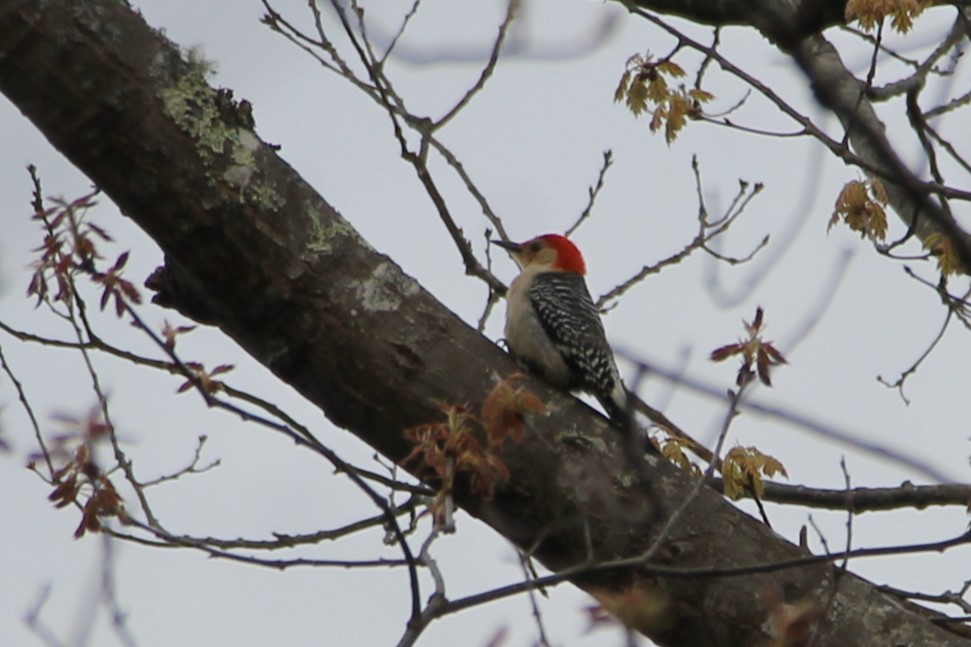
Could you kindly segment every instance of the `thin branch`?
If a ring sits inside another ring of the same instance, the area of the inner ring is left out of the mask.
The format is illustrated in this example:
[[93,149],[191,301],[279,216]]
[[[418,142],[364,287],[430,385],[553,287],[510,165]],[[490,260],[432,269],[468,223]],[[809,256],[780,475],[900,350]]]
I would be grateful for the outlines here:
[[[711,63],[715,59],[707,52],[699,67],[695,79],[694,88],[700,90],[704,76]],[[721,27],[716,25],[713,29],[712,44],[708,47],[712,52],[715,51],[720,43]]]
[[[268,13],[262,17],[261,22],[312,57],[325,68],[343,76],[370,95],[374,92],[374,88],[362,83],[356,76],[329,41],[324,34],[319,12],[316,7],[314,0],[308,2],[317,19],[315,23],[318,30],[319,41],[309,37],[287,20],[271,6],[268,0],[260,0]],[[332,62],[327,61],[316,52],[314,48],[321,48],[331,57]]]
[[603,187],[606,174],[613,162],[613,151],[609,149],[603,152],[603,163],[598,173],[598,177],[596,183],[588,188],[588,203],[576,221],[563,234],[568,237],[571,236],[590,215],[594,206],[596,199]]
[[188,474],[201,474],[209,471],[217,467],[221,464],[221,459],[216,459],[203,467],[199,467],[202,450],[208,437],[204,435],[199,436],[192,460],[187,466],[175,471],[147,481],[140,482],[140,486],[144,488],[156,486],[166,482],[174,481]]
[[23,617],[23,621],[30,631],[34,633],[46,647],[65,647],[65,644],[60,641],[54,633],[52,629],[42,622],[40,618],[41,612],[50,595],[51,590],[51,586],[49,583],[42,586],[38,593],[36,601],[28,609]]
[[971,295],[971,288],[963,297],[955,296],[948,291],[946,277],[942,276],[940,280],[936,284],[916,275],[912,269],[907,266],[904,266],[905,273],[920,284],[932,290],[938,295],[942,302],[958,319],[963,324],[967,330],[971,331],[971,303],[968,302],[968,295]]
[[[694,238],[679,251],[652,265],[644,267],[629,278],[599,297],[596,302],[597,307],[603,309],[608,302],[617,299],[648,276],[659,272],[665,268],[680,263],[699,249],[705,249],[709,242],[726,232],[743,212],[753,198],[760,193],[763,187],[761,183],[751,185],[741,180],[739,191],[722,217],[711,222],[703,199],[700,174],[696,156],[692,157],[692,167],[696,181],[696,188],[699,198],[698,217],[698,228]],[[768,240],[764,239],[747,258],[749,259],[767,244]],[[735,263],[744,262],[744,259],[732,259]]]
[[[480,278],[492,289],[505,294],[506,285],[485,269],[475,256],[467,239],[452,217],[445,200],[427,169],[427,155],[428,135],[433,129],[430,120],[422,120],[419,125],[412,123],[413,127],[419,128],[422,136],[422,142],[419,152],[415,153],[410,150],[398,119],[398,113],[393,106],[392,97],[396,97],[391,83],[375,63],[372,55],[368,53],[369,46],[366,41],[360,45],[341,7],[334,5],[345,31],[382,98],[381,105],[385,108],[392,123],[395,136],[399,143],[402,158],[412,164],[418,178],[435,207],[441,220],[449,233],[458,249],[466,268],[466,274]],[[402,105],[401,101],[397,100],[396,105]]]
[[[773,562],[721,568],[679,568],[643,563],[641,556],[593,565],[586,564],[526,582],[519,582],[485,592],[450,601],[441,615],[450,614],[542,587],[553,586],[583,575],[635,567],[644,574],[670,578],[703,579],[718,577],[738,577],[833,562],[848,557],[843,551],[825,555],[814,555]],[[965,533],[952,539],[935,542],[916,544],[854,549],[848,556],[857,559],[861,558],[940,552],[971,543],[971,534]]]
[[[477,323],[476,329],[482,334],[496,304],[498,303],[500,296],[496,291],[489,289],[487,300],[482,313]],[[487,228],[484,233],[485,245],[486,269],[492,274],[492,259],[491,255],[492,243],[492,231]]]
[[[916,88],[907,93],[905,105],[907,117],[912,129],[918,137],[929,164],[931,174],[937,183],[944,185],[944,178],[938,164],[936,151],[926,132],[926,124],[919,106],[918,99],[920,88]],[[948,217],[952,216],[948,202],[942,201],[940,207]]]
[[[858,487],[851,490],[819,488],[763,481],[764,491],[761,497],[764,501],[780,504],[796,505],[801,507],[831,510],[851,510],[856,514],[867,512],[894,511],[902,509],[922,510],[934,506],[944,506],[965,507],[971,498],[971,486],[962,484],[916,485],[908,481],[897,487]],[[708,485],[719,492],[724,492],[724,481],[716,476]],[[745,492],[742,496],[751,496],[751,492]]]
[[[364,82],[358,78],[327,37],[320,12],[314,0],[308,0],[319,39],[309,38],[274,10],[267,0],[262,1],[269,14],[263,20],[272,29],[309,53],[327,69],[344,77],[388,112],[392,119],[400,142],[405,140],[396,119],[401,119],[420,134],[422,151],[429,146],[439,152],[455,171],[482,208],[483,213],[503,238],[508,238],[504,227],[455,155],[434,136],[434,131],[438,126],[429,119],[417,117],[407,111],[403,100],[394,90],[383,71],[383,60],[375,56],[367,39],[360,43],[341,6],[332,1],[333,9],[340,19],[346,34],[372,79],[373,85]],[[466,274],[482,279],[500,297],[506,293],[506,285],[481,266],[460,229],[454,222],[443,199],[425,167],[424,172],[418,171],[419,178],[458,249],[466,268]],[[334,62],[330,64],[310,48],[321,47]],[[416,156],[423,166],[428,163],[423,151]],[[479,80],[482,85],[487,79],[486,68]],[[518,0],[512,0],[509,7],[510,12],[514,10]],[[364,30],[363,19],[359,19],[360,29]],[[496,41],[496,53],[502,42]],[[472,94],[467,94],[466,104]]]
[[469,104],[476,94],[482,90],[494,71],[509,28],[519,7],[520,0],[508,0],[505,17],[499,27],[488,61],[476,82],[446,114],[432,124],[431,130],[437,130],[444,126]]
[[[122,448],[118,440],[115,426],[112,422],[107,396],[102,388],[99,374],[95,368],[84,334],[78,321],[82,321],[85,328],[91,330],[85,315],[86,305],[77,291],[73,277],[68,278],[72,285],[73,303],[77,310],[72,309],[69,322],[73,329],[79,346],[79,350],[98,402],[102,417],[107,427],[110,442],[115,462],[121,469],[126,479],[132,486],[142,512],[145,516],[149,524],[157,526],[158,522],[143,490],[137,486],[138,482],[131,462]],[[131,311],[130,307],[126,303],[126,308]]]
[[140,329],[152,339],[182,370],[185,377],[190,380],[209,406],[221,408],[236,414],[244,421],[253,422],[282,434],[294,441],[297,445],[308,449],[324,457],[337,469],[345,474],[382,512],[393,532],[396,540],[404,556],[404,562],[408,569],[412,596],[412,613],[415,618],[420,611],[420,591],[415,560],[405,535],[398,523],[396,515],[386,502],[351,465],[347,463],[332,450],[315,439],[309,432],[301,433],[288,426],[271,419],[248,412],[209,393],[196,374],[187,368],[174,352],[145,323],[133,308],[125,302],[125,311]]
[[430,555],[430,547],[438,536],[439,532],[434,526],[429,536],[423,544],[419,556],[419,562],[428,569],[435,586],[434,591],[430,597],[426,606],[421,615],[410,620],[402,637],[396,647],[412,647],[423,632],[432,622],[441,616],[441,612],[447,604],[444,578],[436,562]]
[[[0,329],[21,341],[40,344],[49,347],[76,350],[85,349],[98,351],[133,363],[137,365],[149,367],[188,379],[198,379],[190,368],[180,359],[173,361],[158,360],[122,349],[110,344],[91,330],[89,339],[83,342],[59,340],[40,336],[13,328],[0,320]],[[276,405],[254,395],[236,388],[225,382],[221,382],[220,390],[228,396],[248,403],[264,411],[299,433],[312,442],[319,442],[305,425],[299,423]],[[392,489],[427,496],[434,496],[434,491],[424,486],[404,483],[363,468],[348,464],[351,469],[364,478],[379,483]],[[163,343],[156,337],[156,343]],[[148,485],[152,482],[146,482],[141,485]]]
[[[274,539],[268,540],[248,539],[244,538],[226,539],[210,536],[202,537],[186,535],[178,535],[165,531],[152,534],[169,543],[169,547],[182,547],[197,548],[205,546],[222,551],[240,550],[273,551],[291,549],[299,546],[319,544],[326,541],[335,541],[360,532],[381,527],[388,523],[384,513],[372,517],[356,521],[334,529],[317,531],[312,533],[298,534],[273,533]],[[399,515],[410,514],[421,505],[421,500],[415,496],[407,501],[394,507],[394,514]],[[330,561],[324,565],[340,565],[341,562]],[[364,565],[373,566],[374,562],[368,561]],[[138,523],[134,523],[135,527],[143,527]]]
[[[878,375],[876,380],[888,388],[892,388],[897,390],[902,400],[905,404],[909,405],[910,401],[906,396],[904,392],[904,386],[906,381],[911,375],[915,374],[919,367],[930,354],[942,339],[950,324],[954,315],[954,309],[948,308],[947,313],[941,326],[938,332],[925,350],[912,365],[901,373],[897,380],[891,383]],[[971,291],[967,294],[971,295]]]
[[971,103],[971,89],[964,94],[951,100],[947,104],[930,109],[923,113],[924,118],[928,120],[946,114]]
[[39,424],[32,407],[27,397],[22,384],[17,378],[12,369],[9,365],[3,352],[2,344],[0,344],[0,365],[12,383],[18,395],[18,398],[30,422],[34,435],[42,454],[48,471],[48,479],[53,477],[54,469],[50,454],[41,432]]
[[115,564],[114,545],[115,539],[107,534],[103,534],[102,539],[101,599],[107,610],[111,620],[111,626],[119,641],[126,647],[134,647],[137,643],[127,621],[127,614],[122,609],[118,600],[115,577]]
[[[885,593],[903,598],[937,603],[954,605],[958,607],[967,614],[971,614],[971,603],[965,597],[971,587],[971,580],[967,580],[959,590],[955,592],[949,590],[939,594],[930,594],[921,592],[907,591],[888,585],[877,585],[877,589]],[[967,621],[967,618],[963,619],[959,619],[955,618],[954,621]]]
[[756,135],[782,139],[787,138],[796,138],[811,135],[811,133],[805,129],[801,129],[796,131],[785,132],[765,130],[765,129],[739,124],[727,118],[717,118],[707,115],[700,115],[697,120],[713,125],[725,127],[742,132]]
[[674,530],[681,517],[697,497],[708,482],[713,478],[720,461],[721,453],[731,425],[738,413],[738,406],[745,388],[749,383],[745,382],[737,390],[728,392],[728,407],[723,419],[722,427],[716,441],[712,454],[715,460],[710,461],[703,476],[698,480],[689,494],[666,521],[664,527],[645,552],[639,557],[643,564],[653,559],[663,547],[668,538]]
[[[541,610],[536,596],[537,590],[531,588],[528,592],[528,597],[532,613],[537,629],[538,634],[536,644],[541,647],[550,647],[550,643],[546,633]],[[530,563],[530,558],[524,551],[516,551],[518,556],[524,577],[524,581],[528,581],[535,578],[536,575]]]
[[[848,569],[849,556],[852,548],[853,524],[853,518],[856,511],[853,506],[851,479],[846,464],[845,457],[841,457],[840,462],[840,466],[843,473],[845,486],[847,515],[846,526],[846,542],[844,550],[845,555],[840,568],[844,572]],[[832,596],[830,599],[830,604],[835,598],[835,588]],[[839,576],[836,577],[837,582]]]
[[[909,76],[879,87],[872,87],[868,80],[866,94],[871,101],[884,101],[896,96],[902,95],[923,87],[930,73],[945,74],[935,68],[937,62],[951,49],[964,38],[964,29],[960,17],[955,20],[948,34],[925,60],[916,66],[914,73]],[[882,46],[878,39],[875,45],[881,52],[894,54],[893,50]],[[899,56],[898,58],[910,64],[914,64],[914,62]],[[874,60],[878,52],[874,51]]]
[[[283,570],[299,567],[374,568],[401,567],[411,567],[410,563],[407,559],[339,560],[313,559],[309,558],[271,559],[240,554],[218,549],[206,544],[204,540],[186,536],[174,535],[160,528],[154,528],[136,520],[131,520],[129,524],[153,535],[163,541],[149,543],[154,547],[174,549],[183,548],[192,548],[206,553],[209,557],[228,560],[278,570]],[[146,543],[143,539],[126,533],[106,529],[106,533],[118,538],[137,543]]]
[[399,40],[403,35],[407,28],[412,18],[415,16],[420,5],[421,0],[414,0],[412,6],[403,18],[400,26],[393,36],[384,53],[379,61],[379,65],[383,67],[387,59],[392,53]]
[[[906,467],[911,470],[941,483],[952,483],[961,481],[946,474],[935,464],[916,458],[913,451],[900,452],[874,441],[862,440],[867,434],[856,432],[844,431],[810,416],[759,403],[753,400],[746,400],[742,409],[788,423],[816,434],[822,437],[857,449]],[[692,391],[719,400],[724,400],[726,396],[719,388],[710,386],[683,374],[676,374],[659,365],[645,363],[629,353],[618,351],[618,356],[623,357],[652,374],[673,382]]]
[[[479,204],[483,214],[495,228],[500,237],[505,240],[509,238],[502,221],[494,212],[483,193],[479,190],[458,158],[443,144],[433,134],[429,134],[428,142],[433,149],[437,151],[455,172],[473,197]],[[499,291],[500,295],[505,294],[505,288]]]
[[877,25],[877,31],[866,79],[860,88],[856,98],[856,105],[849,113],[854,116],[844,121],[844,134],[841,144],[848,147],[850,140],[851,134],[858,121],[856,116],[860,114],[860,109],[867,96],[867,92],[872,88],[873,81],[876,74],[878,56],[883,37],[883,31],[885,20],[881,19]]
[[[958,163],[962,167],[969,173],[971,173],[971,163],[963,157],[949,141],[944,139],[926,120],[923,123],[924,129],[944,148],[954,161]],[[926,118],[926,113],[923,114]]]

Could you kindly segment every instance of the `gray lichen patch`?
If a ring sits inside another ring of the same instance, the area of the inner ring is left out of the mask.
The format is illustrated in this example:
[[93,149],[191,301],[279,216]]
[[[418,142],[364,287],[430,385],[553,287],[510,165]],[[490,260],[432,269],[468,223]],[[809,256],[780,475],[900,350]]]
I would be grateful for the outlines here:
[[370,312],[393,311],[399,307],[403,299],[418,294],[420,289],[416,281],[406,275],[396,266],[389,262],[383,262],[378,265],[370,277],[358,285],[357,294],[362,306]]
[[185,132],[198,141],[202,150],[210,151],[215,155],[221,155],[224,151],[225,143],[235,134],[235,130],[222,122],[216,103],[216,93],[208,86],[202,73],[190,72],[179,77],[175,84],[162,89],[160,95],[165,113]]
[[259,149],[260,141],[252,132],[238,127],[235,134],[235,145],[231,145],[231,153],[232,165],[225,171],[223,176],[226,181],[239,187],[240,191],[245,190],[256,173],[255,160],[255,152]]
[[307,243],[305,252],[308,257],[318,254],[329,254],[339,247],[343,240],[348,239],[356,246],[360,246],[370,251],[374,251],[370,245],[362,239],[357,231],[335,211],[329,214],[324,211],[331,208],[326,205],[312,201],[308,201],[304,210],[306,216],[310,221],[310,237]]
[[235,125],[226,119],[225,111],[236,109],[230,94],[222,94],[212,91],[205,79],[205,68],[190,66],[189,72],[180,76],[176,83],[163,89],[160,94],[164,112],[186,133],[198,143],[197,148],[208,167],[214,167],[218,158],[228,155],[228,163],[220,178],[238,191],[239,202],[249,201],[259,208],[271,210],[280,208],[285,202],[284,198],[269,184],[263,180],[258,168],[256,155],[262,145],[258,137],[249,129]]

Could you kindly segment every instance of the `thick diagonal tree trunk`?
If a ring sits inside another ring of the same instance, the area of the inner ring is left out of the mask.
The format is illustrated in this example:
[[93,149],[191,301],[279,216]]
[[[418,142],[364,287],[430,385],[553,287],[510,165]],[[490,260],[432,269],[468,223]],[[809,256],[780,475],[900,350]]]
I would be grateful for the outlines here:
[[[120,0],[7,0],[0,4],[0,90],[66,155],[158,243],[168,258],[163,281],[179,308],[218,327],[325,412],[328,417],[395,461],[409,452],[402,430],[442,418],[435,401],[467,403],[476,409],[498,381],[518,370],[509,357],[435,300],[389,258],[372,249],[336,211],[254,134],[246,111],[206,84],[201,70],[182,60],[177,49]],[[744,566],[797,558],[806,554],[706,489],[695,499],[651,565],[587,573],[573,582],[598,594],[638,589],[646,594],[654,611],[637,627],[664,645],[760,645],[768,639],[764,592],[774,592],[790,603],[809,602],[828,609],[818,626],[817,645],[971,645],[936,625],[914,607],[880,594],[870,583],[849,574],[834,580],[834,568],[820,564],[736,577],[657,575],[649,566],[690,569]],[[525,441],[509,448],[504,457],[512,475],[490,501],[459,489],[458,504],[521,546],[537,546],[535,556],[554,571],[587,562],[640,555],[649,547],[671,510],[688,496],[695,483],[671,464],[646,464],[648,485],[634,475],[614,432],[589,409],[533,380],[527,385],[548,404],[548,415],[536,417]]]

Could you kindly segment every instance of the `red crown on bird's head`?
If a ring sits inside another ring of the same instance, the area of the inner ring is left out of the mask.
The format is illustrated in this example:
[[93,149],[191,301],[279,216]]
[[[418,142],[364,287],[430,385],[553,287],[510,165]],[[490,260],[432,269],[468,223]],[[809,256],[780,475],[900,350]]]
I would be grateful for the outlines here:
[[546,234],[533,239],[544,241],[557,252],[557,260],[553,267],[559,269],[585,275],[586,271],[585,263],[582,255],[578,248],[567,237],[557,234]]

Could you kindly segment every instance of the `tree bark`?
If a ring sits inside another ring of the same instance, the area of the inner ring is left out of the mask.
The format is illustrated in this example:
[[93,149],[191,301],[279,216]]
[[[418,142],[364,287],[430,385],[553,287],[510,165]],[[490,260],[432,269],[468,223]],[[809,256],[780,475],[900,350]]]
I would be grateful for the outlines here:
[[[435,402],[462,403],[477,411],[497,382],[519,370],[505,353],[455,316],[384,255],[371,248],[341,216],[253,132],[248,110],[207,85],[200,66],[183,61],[177,49],[120,0],[9,0],[0,5],[0,90],[81,170],[156,241],[167,257],[160,280],[178,306],[217,326],[282,379],[319,406],[334,423],[350,430],[390,459],[400,462],[411,448],[402,435],[406,428],[443,419]],[[819,564],[732,577],[657,575],[651,566],[702,569],[756,565],[804,557],[806,553],[725,502],[707,487],[691,504],[656,557],[649,565],[588,572],[571,580],[604,599],[635,588],[651,605],[636,626],[662,645],[762,645],[769,639],[765,599],[775,595],[791,604],[807,603],[824,612],[816,626],[818,645],[971,645],[928,620],[931,614],[880,593],[867,581]],[[547,415],[531,417],[529,434],[502,455],[511,474],[492,499],[484,499],[460,484],[456,502],[557,571],[586,563],[640,555],[649,548],[671,512],[694,489],[694,481],[669,463],[629,461],[617,433],[585,405],[535,380],[524,383],[548,405]]]

